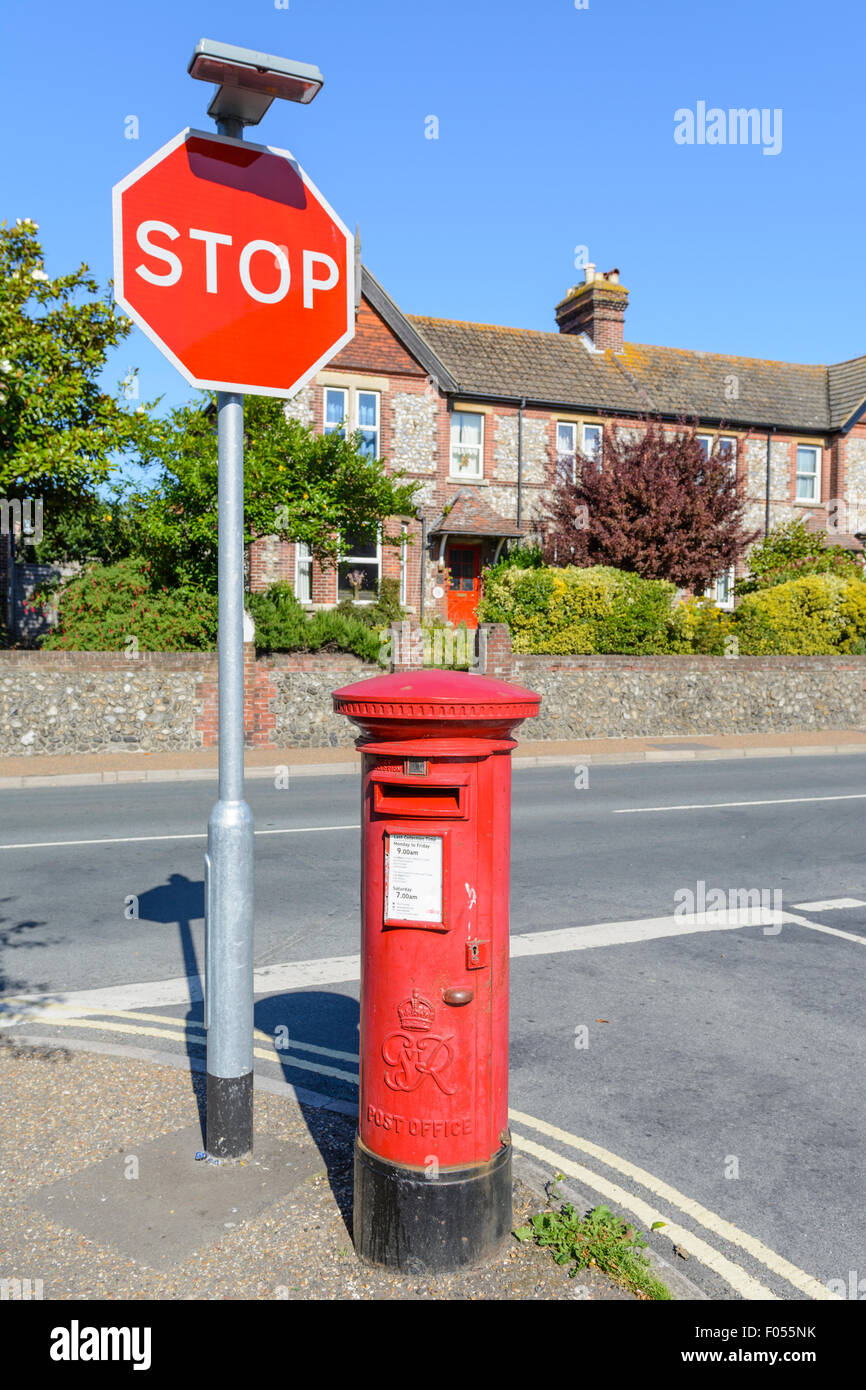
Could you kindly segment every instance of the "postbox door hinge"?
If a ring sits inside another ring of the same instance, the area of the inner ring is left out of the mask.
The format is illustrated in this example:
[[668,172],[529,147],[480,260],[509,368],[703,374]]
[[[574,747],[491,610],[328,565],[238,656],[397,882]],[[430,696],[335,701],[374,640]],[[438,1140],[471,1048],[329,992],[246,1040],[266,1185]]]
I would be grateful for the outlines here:
[[486,968],[489,963],[489,941],[474,939],[467,942],[466,949],[466,970],[474,970]]

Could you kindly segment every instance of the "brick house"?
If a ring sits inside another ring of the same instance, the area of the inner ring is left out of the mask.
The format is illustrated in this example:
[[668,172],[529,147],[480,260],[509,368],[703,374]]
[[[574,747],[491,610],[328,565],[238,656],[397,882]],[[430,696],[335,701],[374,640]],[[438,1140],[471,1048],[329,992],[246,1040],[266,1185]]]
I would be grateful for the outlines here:
[[[556,331],[545,332],[404,314],[365,267],[362,271],[355,338],[286,406],[289,414],[318,429],[361,428],[367,448],[419,481],[418,518],[392,519],[391,528],[407,538],[401,547],[380,547],[376,538],[348,538],[346,556],[337,573],[321,569],[300,546],[264,537],[253,543],[249,579],[253,590],[285,577],[311,607],[328,606],[353,593],[344,576],[352,569],[365,573],[368,594],[382,574],[399,579],[401,600],[415,614],[475,623],[480,571],[510,539],[533,536],[558,468],[571,469],[577,456],[596,454],[606,421],[627,429],[649,413],[671,422],[695,419],[707,449],[718,436],[745,488],[748,526],[756,529],[801,515],[814,527],[827,527],[835,543],[862,550],[855,533],[866,526],[866,356],[830,366],[793,364],[629,343],[624,336],[629,293],[615,270],[603,274],[587,265],[583,283],[571,289],[555,310]],[[719,576],[715,597],[730,604],[732,575]]]

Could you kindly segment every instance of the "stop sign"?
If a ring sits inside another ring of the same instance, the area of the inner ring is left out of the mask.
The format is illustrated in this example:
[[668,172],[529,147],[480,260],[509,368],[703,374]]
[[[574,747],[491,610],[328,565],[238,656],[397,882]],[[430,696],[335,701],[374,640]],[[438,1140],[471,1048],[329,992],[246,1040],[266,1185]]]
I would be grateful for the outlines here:
[[186,129],[114,187],[115,299],[195,387],[289,397],[310,379],[354,335],[354,248],[352,236],[289,152]]

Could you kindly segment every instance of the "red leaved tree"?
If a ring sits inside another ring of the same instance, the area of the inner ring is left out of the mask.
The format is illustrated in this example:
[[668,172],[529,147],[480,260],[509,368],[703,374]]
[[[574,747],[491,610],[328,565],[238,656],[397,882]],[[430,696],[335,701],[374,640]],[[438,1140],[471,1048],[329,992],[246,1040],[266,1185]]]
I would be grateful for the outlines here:
[[707,458],[693,428],[681,422],[675,433],[665,431],[657,420],[645,420],[632,431],[605,425],[600,467],[595,459],[577,457],[574,480],[563,476],[562,461],[558,464],[558,480],[545,517],[542,548],[547,564],[608,565],[649,578],[662,578],[699,593],[742,556],[758,534],[744,529],[744,501],[736,483],[736,460],[716,445]]

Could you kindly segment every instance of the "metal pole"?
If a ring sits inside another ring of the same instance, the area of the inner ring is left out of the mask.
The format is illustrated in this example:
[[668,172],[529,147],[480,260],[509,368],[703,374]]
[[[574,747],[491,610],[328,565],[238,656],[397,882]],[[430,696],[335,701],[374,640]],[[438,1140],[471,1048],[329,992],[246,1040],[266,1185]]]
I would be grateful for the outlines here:
[[[243,399],[239,393],[218,393],[219,785],[219,797],[209,817],[206,863],[206,1001],[207,1057],[206,1146],[207,1154],[220,1159],[241,1159],[253,1151],[253,818],[244,796],[244,648],[243,644],[244,574]],[[242,137],[240,121],[220,121],[219,133]]]

